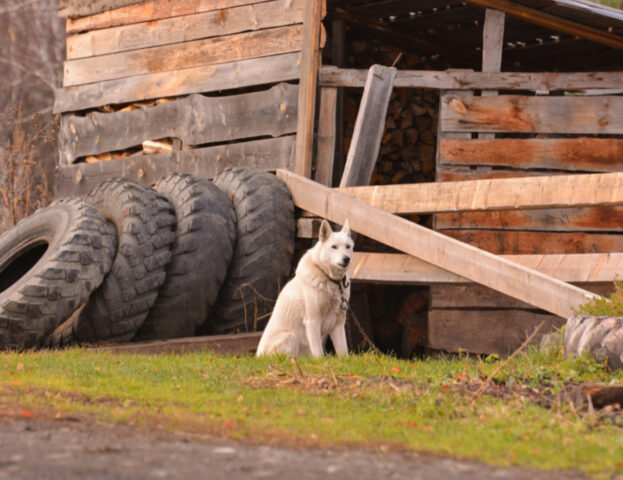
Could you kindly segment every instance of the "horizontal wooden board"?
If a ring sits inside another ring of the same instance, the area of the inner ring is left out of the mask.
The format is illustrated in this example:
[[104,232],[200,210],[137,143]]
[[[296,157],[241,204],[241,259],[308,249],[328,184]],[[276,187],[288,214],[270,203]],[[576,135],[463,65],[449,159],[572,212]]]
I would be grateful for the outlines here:
[[[403,254],[371,253],[355,252],[350,270],[353,281],[358,282],[421,285],[471,283],[468,279],[454,274],[412,256]],[[510,255],[501,255],[506,259],[566,282],[577,284],[612,282],[623,270],[623,253],[583,254]]]
[[439,232],[451,237],[495,254],[539,254],[623,252],[623,235],[609,234],[574,233],[554,233],[515,231],[483,230],[442,230]]
[[59,0],[58,4],[59,8],[58,16],[62,18],[69,17],[78,17],[91,15],[100,13],[103,11],[115,9],[134,4],[140,3],[144,0]]
[[[430,290],[430,297],[429,309],[454,309],[458,308],[473,309],[471,308],[484,309],[492,308],[499,309],[534,309],[531,305],[477,284],[469,285],[431,285]],[[576,285],[587,290],[602,296],[609,296],[615,291],[614,285],[611,281],[610,283],[576,283]]]
[[537,345],[543,334],[549,333],[565,324],[565,319],[556,316],[523,310],[431,310],[428,314],[428,347],[434,350],[442,350],[450,352],[466,351],[470,353],[487,354],[494,353],[504,355],[511,353],[521,345],[540,323],[544,322],[533,342]]
[[125,103],[164,97],[177,96],[194,93],[209,93],[213,92],[298,79],[300,68],[300,52],[264,57],[212,65],[141,75],[89,84],[55,89],[54,113],[83,110],[106,105]]
[[85,195],[102,181],[117,177],[125,178],[151,185],[164,176],[174,172],[184,172],[204,178],[211,178],[228,167],[247,166],[267,170],[275,170],[279,168],[293,169],[295,140],[293,135],[283,137],[242,142],[225,145],[186,150],[164,154],[150,155],[140,155],[104,162],[75,164],[58,168],[56,178],[55,199]]
[[301,23],[303,18],[303,0],[276,0],[269,2],[183,16],[97,30],[71,36],[66,39],[66,59],[73,59],[107,54],[164,45],[238,33]]
[[[617,89],[621,87],[621,81],[620,72],[537,73],[513,72],[440,71],[404,70],[398,70],[394,83],[395,87],[425,88],[459,90],[489,89],[522,90],[548,90]],[[348,87],[364,87],[368,69],[344,69],[331,66],[326,66],[321,68],[319,75],[320,86]]]
[[568,171],[603,172],[623,170],[623,139],[583,138],[571,139],[494,139],[486,140],[440,139],[438,143],[438,160],[439,164],[500,166],[520,169],[556,169]]
[[592,97],[568,96],[559,97],[504,95],[485,97],[478,97],[454,93],[442,96],[440,118],[441,130],[445,132],[512,132],[578,134],[623,134],[623,97],[609,96],[596,96]]
[[265,91],[222,97],[207,97],[196,94],[160,105],[123,112],[108,113],[92,112],[85,117],[74,115],[67,115],[62,118],[59,140],[60,163],[67,166],[80,157],[125,149],[140,144],[146,140],[155,140],[172,137],[181,139],[184,145],[198,145],[238,139],[265,136],[279,136],[296,131],[296,116],[298,89],[296,85],[281,83]]
[[129,5],[80,18],[67,18],[66,29],[67,34],[112,27],[120,25],[124,25],[204,12],[211,11],[243,5],[258,3],[266,0],[186,0],[182,1],[168,0],[153,0],[134,5]]
[[435,219],[435,229],[488,229],[575,232],[581,231],[590,232],[623,232],[623,207],[587,207],[585,208],[551,209],[537,210],[505,211],[475,212],[449,213],[436,214]]
[[523,177],[533,177],[546,175],[550,176],[561,175],[566,175],[575,172],[570,172],[551,170],[525,170],[500,167],[491,167],[485,166],[474,168],[475,167],[457,165],[439,164],[436,168],[436,181],[438,182],[492,179],[512,178]]
[[246,59],[300,51],[302,47],[302,25],[295,25],[252,32],[175,44],[72,60],[64,61],[64,86],[78,85],[144,74],[229,62]]
[[602,205],[623,205],[623,171],[614,173],[562,175],[517,178],[469,180],[457,182],[435,182],[411,184],[368,186],[339,188],[339,191],[378,208],[395,213],[430,213],[485,210],[507,210]]
[[236,333],[234,334],[179,338],[174,339],[143,342],[130,342],[119,344],[111,344],[93,347],[97,352],[107,352],[132,355],[141,354],[180,354],[209,351],[221,355],[245,355],[254,353],[263,332]]

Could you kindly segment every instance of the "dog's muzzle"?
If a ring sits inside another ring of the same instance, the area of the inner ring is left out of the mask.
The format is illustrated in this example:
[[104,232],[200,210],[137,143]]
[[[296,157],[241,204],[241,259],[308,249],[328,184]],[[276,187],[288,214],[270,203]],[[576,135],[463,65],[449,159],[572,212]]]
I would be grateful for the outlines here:
[[344,256],[341,265],[342,269],[343,268],[347,267],[349,264],[352,258]]

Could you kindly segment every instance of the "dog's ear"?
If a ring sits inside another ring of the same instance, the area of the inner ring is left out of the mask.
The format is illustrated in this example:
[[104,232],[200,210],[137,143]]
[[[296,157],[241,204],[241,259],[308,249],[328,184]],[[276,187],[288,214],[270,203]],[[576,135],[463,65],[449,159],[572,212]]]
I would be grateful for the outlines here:
[[321,242],[325,242],[331,235],[332,234],[332,230],[330,225],[328,221],[326,219],[322,221],[319,232],[319,239]]
[[350,236],[351,232],[348,219],[346,219],[344,224],[341,230],[341,232],[346,234]]

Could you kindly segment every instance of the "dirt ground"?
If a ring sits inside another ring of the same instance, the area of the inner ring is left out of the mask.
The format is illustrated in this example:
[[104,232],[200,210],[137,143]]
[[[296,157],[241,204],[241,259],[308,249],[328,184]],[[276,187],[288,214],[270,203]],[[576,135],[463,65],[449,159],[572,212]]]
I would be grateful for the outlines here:
[[457,460],[426,455],[343,450],[292,449],[273,446],[244,445],[201,436],[157,432],[153,433],[138,432],[134,427],[101,423],[73,417],[51,418],[20,418],[4,415],[0,417],[0,479],[31,480],[60,479],[118,480],[133,479],[221,479],[234,480],[252,478],[342,479],[349,480],[412,478],[417,479],[441,478],[446,479],[550,479],[584,479],[584,475],[572,472],[538,472],[530,469],[492,467],[474,462]]

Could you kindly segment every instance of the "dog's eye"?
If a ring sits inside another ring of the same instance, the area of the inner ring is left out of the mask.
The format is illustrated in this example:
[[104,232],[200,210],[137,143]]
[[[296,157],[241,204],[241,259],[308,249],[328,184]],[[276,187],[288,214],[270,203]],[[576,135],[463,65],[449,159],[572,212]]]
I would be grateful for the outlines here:
[[338,248],[337,245],[332,245],[331,248],[333,249],[337,249]]
[[346,246],[347,249],[351,249],[352,247],[349,245]]

